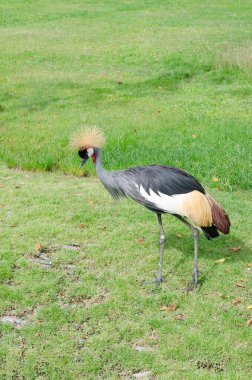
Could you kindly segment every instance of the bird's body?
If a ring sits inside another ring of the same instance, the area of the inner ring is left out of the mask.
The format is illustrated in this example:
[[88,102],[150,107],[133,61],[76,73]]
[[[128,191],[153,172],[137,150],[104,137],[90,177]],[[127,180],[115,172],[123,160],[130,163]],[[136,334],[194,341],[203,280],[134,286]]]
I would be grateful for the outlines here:
[[129,197],[133,199],[147,208],[157,213],[166,213],[185,217],[195,225],[201,227],[205,235],[208,239],[213,238],[218,236],[218,225],[221,232],[228,233],[228,225],[226,222],[226,215],[224,211],[223,215],[223,227],[220,220],[213,221],[213,206],[218,207],[217,203],[207,194],[201,184],[191,175],[183,170],[173,166],[160,165],[140,166],[135,167],[118,171],[110,172],[103,169],[100,149],[96,149],[96,170],[99,178],[105,187],[114,198]]
[[81,138],[76,137],[76,145],[79,144],[79,154],[83,159],[83,163],[91,156],[96,167],[97,175],[105,187],[114,198],[127,197],[131,198],[157,214],[160,230],[160,254],[159,267],[157,278],[159,284],[162,280],[162,265],[165,237],[162,223],[161,214],[166,213],[174,215],[190,228],[194,237],[194,257],[195,261],[194,270],[194,284],[197,285],[198,267],[197,259],[198,253],[198,230],[195,226],[200,227],[208,239],[219,236],[218,230],[225,234],[229,233],[230,223],[228,216],[222,207],[208,195],[200,183],[191,175],[185,171],[174,166],[158,165],[140,166],[112,172],[105,170],[102,165],[102,155],[100,147],[94,141],[98,139],[95,135],[99,135],[98,141],[102,136],[100,131],[95,129],[93,141],[91,136],[93,131],[88,130],[88,143],[85,138],[85,132],[81,134]]

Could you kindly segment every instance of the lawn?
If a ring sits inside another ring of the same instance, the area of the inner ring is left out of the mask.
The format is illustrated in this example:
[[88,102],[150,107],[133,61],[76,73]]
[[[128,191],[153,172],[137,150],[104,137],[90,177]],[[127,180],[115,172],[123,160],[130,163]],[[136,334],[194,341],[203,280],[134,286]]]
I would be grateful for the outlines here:
[[[145,371],[152,371],[147,379],[195,379],[195,373],[199,379],[214,378],[246,379],[251,371],[251,327],[245,325],[252,314],[247,308],[251,303],[251,228],[248,222],[252,211],[250,193],[243,191],[231,193],[216,191],[211,192],[229,211],[233,223],[231,235],[209,242],[201,234],[199,261],[201,272],[200,287],[186,296],[182,290],[190,279],[193,268],[193,241],[190,231],[171,216],[164,217],[164,225],[167,235],[164,264],[164,275],[166,280],[158,292],[152,293],[153,285],[145,285],[144,280],[152,280],[157,269],[159,246],[159,230],[155,215],[131,201],[114,202],[97,179],[50,173],[33,173],[1,167],[1,244],[0,248],[1,268],[0,308],[2,316],[16,317],[27,323],[19,328],[7,323],[1,323],[1,379],[134,379],[133,374]],[[172,306],[175,302],[177,306],[175,311],[160,310],[163,305]],[[235,247],[241,247],[236,253],[229,249]],[[225,262],[215,262],[221,259]]]
[[[252,7],[250,2],[185,0],[179,1],[146,0],[128,1],[52,1],[2,0],[0,6],[0,86],[0,225],[1,233],[0,256],[0,338],[0,379],[132,379],[148,370],[147,379],[223,379],[247,379],[251,370],[251,327],[247,322],[251,317],[251,248],[252,92]],[[193,238],[185,227],[171,216],[164,217],[164,225],[167,236],[164,265],[165,282],[156,293],[144,281],[153,279],[157,268],[159,245],[159,233],[156,216],[131,201],[114,202],[96,178],[93,164],[87,163],[84,178],[77,154],[69,148],[69,139],[81,125],[97,125],[103,129],[107,137],[107,144],[104,149],[104,166],[112,170],[133,165],[160,163],[179,166],[195,175],[228,212],[232,223],[231,234],[209,242],[201,234],[199,261],[202,272],[199,289],[186,295],[182,290],[190,279],[193,267]]]
[[139,0],[130,2],[106,1],[18,1],[2,0],[0,7],[2,18],[0,49],[1,112],[0,161],[11,167],[21,167],[26,169],[57,170],[74,173],[78,172],[76,155],[68,149],[69,136],[82,124],[97,125],[104,129],[108,138],[107,153],[105,161],[112,169],[143,163],[164,163],[180,166],[191,171],[209,187],[214,176],[220,178],[219,187],[224,190],[250,189],[252,184],[248,174],[252,169],[251,136],[252,97],[251,80],[252,54],[251,35],[252,7],[249,2],[225,1],[147,1]]

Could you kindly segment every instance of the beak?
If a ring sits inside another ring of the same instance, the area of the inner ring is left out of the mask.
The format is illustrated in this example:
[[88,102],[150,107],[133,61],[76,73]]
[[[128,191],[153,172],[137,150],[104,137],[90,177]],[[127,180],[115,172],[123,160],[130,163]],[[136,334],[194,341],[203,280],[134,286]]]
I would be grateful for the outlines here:
[[85,163],[87,161],[88,157],[84,157],[86,158],[83,158],[80,164],[80,168],[82,168],[82,167]]

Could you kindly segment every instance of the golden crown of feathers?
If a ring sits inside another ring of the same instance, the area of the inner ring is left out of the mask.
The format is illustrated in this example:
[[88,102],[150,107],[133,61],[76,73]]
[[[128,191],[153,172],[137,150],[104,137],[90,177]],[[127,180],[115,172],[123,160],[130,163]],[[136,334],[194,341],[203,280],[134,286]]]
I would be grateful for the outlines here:
[[82,127],[81,130],[77,131],[73,136],[70,143],[71,147],[79,149],[82,148],[88,149],[89,147],[98,148],[102,147],[105,143],[106,142],[104,134],[102,130],[94,126],[90,127]]

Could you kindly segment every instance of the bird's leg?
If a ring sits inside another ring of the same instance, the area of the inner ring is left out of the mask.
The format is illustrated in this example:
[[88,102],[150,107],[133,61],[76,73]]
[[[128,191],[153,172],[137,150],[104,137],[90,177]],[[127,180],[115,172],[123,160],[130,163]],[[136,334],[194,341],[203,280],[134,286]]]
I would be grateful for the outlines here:
[[156,278],[157,283],[159,283],[159,284],[163,281],[162,274],[162,270],[163,256],[165,243],[166,239],[162,223],[162,218],[160,213],[157,213],[157,215],[160,231],[160,253],[158,266],[158,270]]
[[192,231],[194,238],[194,271],[193,278],[195,287],[197,287],[198,279],[198,275],[199,271],[198,266],[198,246],[199,232],[197,228],[193,227]]
[[165,243],[166,239],[163,228],[161,214],[159,213],[157,213],[158,220],[160,232],[160,253],[159,257],[158,270],[156,276],[156,278],[152,281],[148,282],[144,282],[145,284],[156,283],[156,286],[154,290],[153,288],[153,291],[157,290],[157,289],[162,282],[163,282],[162,271],[163,256]]
[[191,230],[194,237],[194,266],[193,279],[193,283],[189,283],[188,286],[187,290],[192,290],[193,286],[195,288],[197,287],[198,279],[198,275],[199,271],[198,266],[198,246],[199,234],[199,230],[195,227],[193,226],[180,216],[178,215],[175,216],[180,220]]

